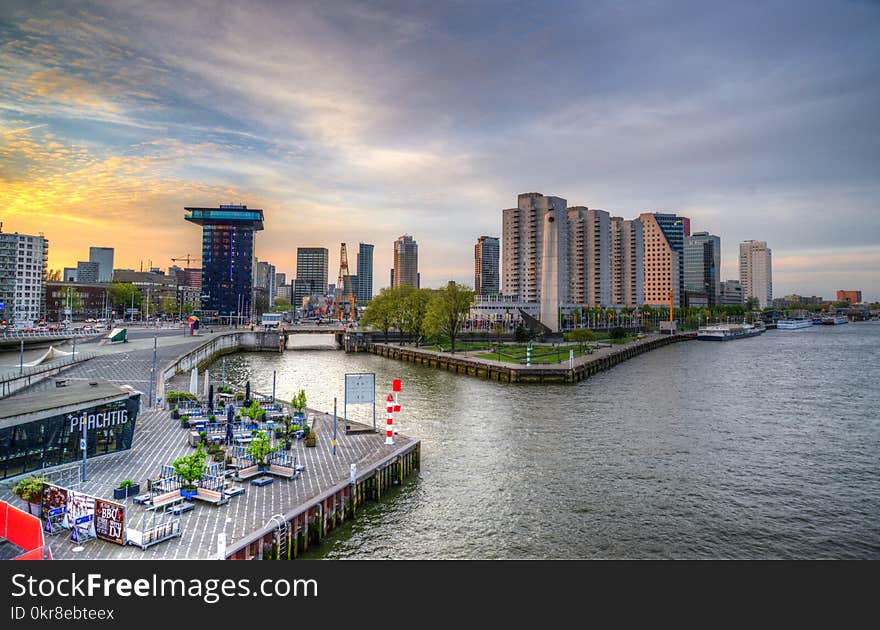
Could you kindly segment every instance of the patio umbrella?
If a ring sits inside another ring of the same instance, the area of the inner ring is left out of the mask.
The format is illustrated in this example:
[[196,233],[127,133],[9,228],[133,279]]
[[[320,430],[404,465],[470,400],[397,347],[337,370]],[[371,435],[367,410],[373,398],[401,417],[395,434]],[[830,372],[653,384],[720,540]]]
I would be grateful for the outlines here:
[[213,414],[214,406],[213,401],[214,391],[214,387],[211,383],[208,389],[208,406],[209,414]]
[[234,408],[231,404],[227,408],[227,413],[226,440],[227,444],[232,444],[234,437],[233,431],[234,413]]
[[247,381],[246,384],[245,394],[245,398],[244,402],[245,406],[249,406],[251,402],[250,400],[251,396],[251,392],[250,381]]
[[209,396],[209,389],[210,381],[209,372],[207,368],[203,374],[204,382],[204,396]]
[[193,395],[198,395],[198,371],[197,367],[193,367],[191,372],[190,385],[190,393],[195,394]]

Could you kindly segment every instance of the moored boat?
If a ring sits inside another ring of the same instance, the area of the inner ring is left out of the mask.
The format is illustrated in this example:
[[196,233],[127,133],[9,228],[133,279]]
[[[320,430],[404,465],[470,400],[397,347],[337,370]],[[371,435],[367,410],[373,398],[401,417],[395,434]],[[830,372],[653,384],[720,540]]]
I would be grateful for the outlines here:
[[760,335],[766,330],[762,322],[757,322],[753,325],[747,323],[737,324],[719,324],[709,325],[698,329],[697,340],[725,341]]
[[812,320],[808,319],[786,319],[777,321],[777,329],[786,330],[791,330],[811,327],[813,324]]
[[836,325],[848,323],[848,317],[845,315],[828,315],[823,317],[821,323],[824,325]]

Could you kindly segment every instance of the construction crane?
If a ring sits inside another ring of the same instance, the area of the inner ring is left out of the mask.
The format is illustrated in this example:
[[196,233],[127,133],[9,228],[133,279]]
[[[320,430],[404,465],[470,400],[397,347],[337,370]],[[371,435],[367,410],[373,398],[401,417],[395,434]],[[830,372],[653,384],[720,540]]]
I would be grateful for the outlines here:
[[342,322],[345,315],[345,310],[343,307],[343,300],[349,303],[349,307],[348,321],[354,323],[356,319],[356,303],[347,258],[346,243],[341,243],[340,262],[340,266],[335,298],[334,318]]
[[172,257],[171,259],[173,262],[184,261],[185,259],[187,268],[189,268],[192,260],[197,262],[200,259],[191,256],[190,254],[186,254],[186,256],[182,257]]

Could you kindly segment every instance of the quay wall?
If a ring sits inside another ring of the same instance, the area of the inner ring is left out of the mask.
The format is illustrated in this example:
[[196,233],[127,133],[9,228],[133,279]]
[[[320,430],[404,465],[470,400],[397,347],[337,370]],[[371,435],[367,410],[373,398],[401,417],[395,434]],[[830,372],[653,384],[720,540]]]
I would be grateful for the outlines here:
[[318,544],[333,530],[356,516],[358,510],[367,500],[378,501],[392,486],[400,484],[415,471],[420,469],[420,442],[416,441],[403,446],[386,457],[370,465],[364,470],[358,470],[354,478],[331,487],[285,514],[274,516],[266,526],[230,544],[225,551],[225,559],[236,560],[274,559],[285,560],[295,559],[311,545]]
[[529,366],[488,361],[470,356],[455,355],[387,344],[372,344],[362,347],[365,351],[390,359],[399,360],[503,383],[577,383],[638,355],[674,343],[694,339],[695,334],[679,334],[628,343],[610,353],[595,357],[578,357],[573,368],[567,367],[567,363],[552,365],[533,365]]
[[164,397],[166,382],[179,373],[192,371],[193,366],[201,369],[208,365],[215,357],[240,351],[268,351],[281,352],[284,348],[284,334],[276,331],[231,331],[216,336],[190,351],[180,356],[161,370],[158,380],[158,395]]

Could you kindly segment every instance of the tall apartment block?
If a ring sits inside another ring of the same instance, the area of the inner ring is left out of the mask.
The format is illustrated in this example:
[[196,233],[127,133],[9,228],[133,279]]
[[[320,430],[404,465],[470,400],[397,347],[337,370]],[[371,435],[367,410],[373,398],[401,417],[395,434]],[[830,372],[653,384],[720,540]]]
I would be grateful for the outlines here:
[[297,259],[296,276],[294,284],[294,302],[297,306],[301,306],[302,298],[310,295],[317,294],[322,296],[328,294],[329,249],[320,247],[298,247],[297,252]]
[[221,316],[248,314],[252,311],[254,249],[255,232],[263,229],[263,209],[250,209],[245,205],[221,205],[217,208],[203,208],[187,207],[186,221],[202,226],[202,310],[215,311]]
[[359,248],[357,256],[357,281],[355,284],[357,301],[363,303],[369,302],[372,298],[373,294],[373,264],[374,244],[359,243]]
[[97,282],[104,283],[108,283],[112,281],[114,254],[114,248],[110,247],[96,247],[92,246],[89,251],[89,262],[98,263],[98,277]]
[[26,327],[45,317],[45,287],[47,268],[49,242],[45,237],[12,233],[0,233],[0,317],[5,321]]
[[535,192],[519,194],[517,207],[503,210],[502,251],[502,293],[511,296],[517,296],[521,302],[540,302],[540,320],[553,331],[558,331],[558,305],[569,302],[569,247],[567,201],[563,198],[548,196]]
[[859,290],[838,290],[836,293],[837,301],[845,301],[851,304],[858,304],[862,303],[862,292]]
[[685,236],[684,245],[684,269],[686,306],[703,307],[709,307],[719,305],[720,301],[720,267],[721,263],[720,248],[720,237],[704,232],[694,232],[691,236]]
[[569,299],[575,303],[590,306],[608,306],[612,304],[612,257],[610,215],[605,210],[590,209],[583,206],[575,206],[567,209],[569,242],[568,246],[569,262]]
[[643,224],[637,220],[626,220],[620,217],[610,217],[611,264],[611,304],[628,308],[636,308],[645,303],[645,292],[644,231]]
[[406,286],[419,287],[418,262],[418,245],[411,235],[403,235],[394,242],[394,260],[393,287]]
[[656,306],[669,306],[671,291],[673,306],[678,307],[683,306],[684,298],[683,248],[684,242],[683,218],[674,214],[654,213],[642,213],[638,220],[643,223],[645,250],[644,260],[645,272],[645,303]]
[[756,297],[762,309],[772,304],[772,253],[764,241],[749,240],[739,244],[739,272],[744,301],[751,297]]
[[499,275],[500,253],[500,243],[498,237],[480,236],[475,244],[474,253],[474,291],[476,295],[495,295],[499,293],[500,287]]

